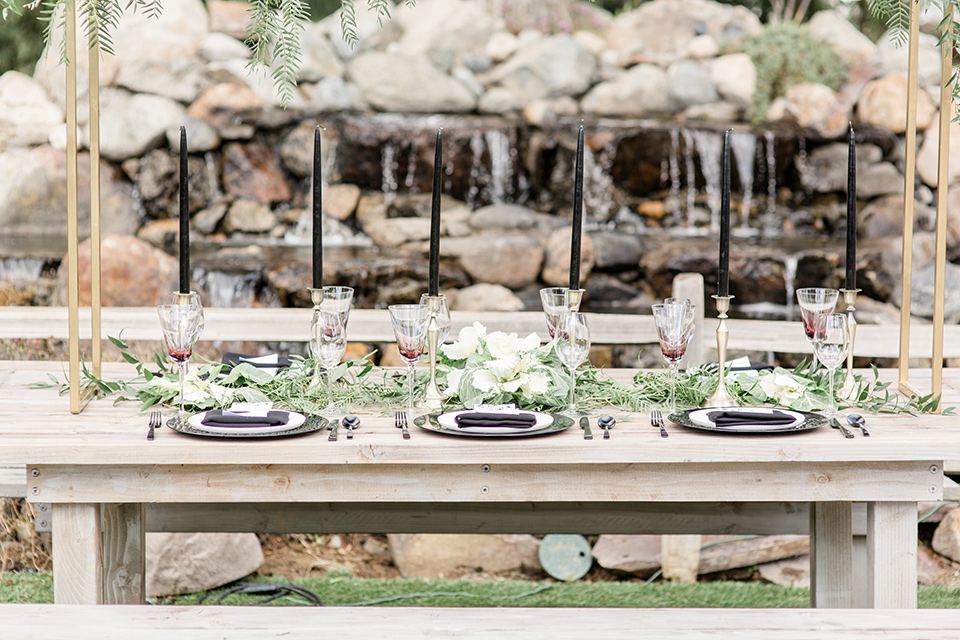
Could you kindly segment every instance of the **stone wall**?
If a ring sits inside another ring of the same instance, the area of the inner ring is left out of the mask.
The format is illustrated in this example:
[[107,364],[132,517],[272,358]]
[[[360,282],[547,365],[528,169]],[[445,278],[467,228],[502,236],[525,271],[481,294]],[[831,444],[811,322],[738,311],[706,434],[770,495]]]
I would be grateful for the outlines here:
[[[400,5],[381,29],[361,6],[358,14],[361,43],[353,50],[342,41],[338,15],[307,26],[302,41],[303,63],[293,103],[284,110],[269,80],[248,73],[249,50],[241,40],[247,17],[244,3],[167,0],[160,20],[126,15],[116,32],[116,56],[101,61],[102,212],[104,234],[120,236],[104,259],[122,263],[104,289],[124,289],[114,300],[152,305],[157,294],[138,285],[160,277],[145,266],[165,261],[136,259],[146,251],[175,255],[178,127],[187,127],[195,277],[208,305],[303,305],[309,276],[310,181],[313,127],[323,125],[326,273],[329,280],[358,287],[358,303],[367,306],[412,299],[425,288],[430,185],[436,129],[444,127],[443,286],[461,307],[538,308],[537,287],[563,283],[568,247],[575,131],[582,120],[586,128],[585,212],[588,228],[584,270],[588,308],[645,311],[680,271],[701,271],[714,286],[722,130],[733,127],[733,236],[731,289],[743,312],[783,314],[798,286],[839,286],[842,271],[847,122],[858,129],[859,286],[878,303],[898,302],[906,53],[885,37],[875,45],[834,12],[816,13],[809,28],[849,61],[849,80],[835,92],[821,85],[798,85],[772,104],[762,130],[745,123],[755,87],[756,69],[738,45],[763,27],[747,10],[706,0],[656,0],[614,17],[585,2],[553,33],[510,30],[512,16],[493,16],[476,0],[419,0],[415,9]],[[11,71],[0,77],[0,279],[0,297],[8,303],[43,304],[62,299],[51,276],[65,250],[64,70],[47,55],[31,78]],[[932,249],[939,60],[933,35],[921,36],[920,134],[915,313],[929,316]],[[951,193],[948,246],[950,260],[960,260],[960,217]],[[948,319],[960,320],[960,277],[952,264],[948,277]],[[952,148],[951,183],[960,178],[959,143]],[[891,309],[867,302],[876,320],[892,317]],[[89,155],[81,154],[81,183],[89,174]],[[950,125],[960,143],[960,124]]]

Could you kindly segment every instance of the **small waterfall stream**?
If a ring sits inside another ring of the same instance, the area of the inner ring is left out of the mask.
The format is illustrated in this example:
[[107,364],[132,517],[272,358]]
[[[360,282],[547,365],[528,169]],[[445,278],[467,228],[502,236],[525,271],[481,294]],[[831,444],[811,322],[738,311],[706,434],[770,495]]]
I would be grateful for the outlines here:
[[742,199],[740,214],[740,228],[749,229],[749,217],[753,194],[754,166],[756,151],[756,138],[754,134],[747,132],[733,132],[730,137],[731,152],[737,168]]
[[386,142],[382,148],[381,169],[382,173],[381,186],[381,190],[384,195],[385,202],[389,204],[394,200],[398,189],[397,176],[397,158],[396,160],[397,149],[396,145],[391,142]]
[[786,300],[786,309],[785,314],[787,319],[793,319],[795,311],[795,293],[796,279],[799,262],[800,257],[796,254],[784,256],[784,276]]
[[722,160],[723,138],[722,134],[713,131],[695,130],[692,134],[697,150],[702,173],[705,181],[705,190],[711,215],[711,232],[719,231],[720,197],[722,170]]
[[776,198],[777,190],[776,169],[775,138],[772,131],[764,131],[764,139],[766,146],[766,165],[767,187],[767,204],[766,213],[771,215],[776,212]]
[[4,258],[0,260],[0,280],[31,282],[39,280],[46,262],[44,258]]

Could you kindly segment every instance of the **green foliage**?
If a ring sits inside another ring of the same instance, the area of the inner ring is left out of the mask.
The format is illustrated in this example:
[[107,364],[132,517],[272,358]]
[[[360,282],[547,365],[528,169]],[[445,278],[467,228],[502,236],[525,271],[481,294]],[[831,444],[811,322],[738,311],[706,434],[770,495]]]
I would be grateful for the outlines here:
[[909,38],[909,26],[911,10],[911,3],[919,0],[866,0],[870,12],[879,19],[884,21],[891,35],[892,40],[899,46],[905,45]]
[[836,89],[846,78],[847,64],[831,47],[813,37],[806,27],[790,23],[770,24],[759,34],[745,41],[742,50],[751,57],[757,72],[756,88],[750,117],[755,125],[765,121],[767,110],[773,99],[785,95],[790,88],[799,84],[814,82]]
[[31,76],[36,63],[42,53],[43,41],[43,24],[38,17],[38,11],[34,9],[21,10],[14,0],[0,0],[5,19],[0,21],[0,74],[13,69]]

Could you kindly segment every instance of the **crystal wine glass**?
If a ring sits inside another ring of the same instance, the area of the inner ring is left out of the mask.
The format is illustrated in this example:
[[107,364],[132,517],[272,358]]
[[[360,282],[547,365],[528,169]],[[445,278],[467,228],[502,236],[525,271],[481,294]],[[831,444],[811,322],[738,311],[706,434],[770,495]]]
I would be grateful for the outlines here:
[[423,305],[393,305],[388,307],[398,347],[401,357],[408,367],[407,379],[409,391],[407,413],[410,420],[414,419],[414,370],[416,365],[423,353],[426,341],[426,331],[430,315],[428,309]]
[[[818,316],[828,315],[834,311],[839,293],[836,289],[820,288],[801,288],[796,291],[797,297],[801,312],[801,316],[806,337],[809,342],[813,343],[816,324]],[[814,351],[814,365],[816,361],[816,355]]]
[[334,402],[332,379],[332,370],[340,361],[346,349],[346,331],[342,314],[337,312],[324,310],[321,304],[321,308],[315,308],[311,328],[310,348],[313,356],[326,373],[328,405],[320,414],[328,418],[336,417],[339,411]]
[[326,286],[322,288],[323,298],[320,304],[320,308],[324,311],[340,314],[342,325],[346,329],[352,304],[354,289],[350,287],[338,286]]
[[552,340],[555,336],[557,324],[562,316],[570,312],[569,299],[569,289],[561,287],[549,287],[540,289],[540,296],[549,334]]
[[668,365],[670,376],[670,389],[669,410],[672,414],[676,409],[675,387],[678,365],[683,356],[693,332],[695,324],[695,306],[689,300],[679,301],[671,298],[671,302],[653,305],[652,309],[658,333],[661,351]]
[[829,398],[829,405],[824,414],[831,419],[837,412],[836,401],[834,393],[834,372],[846,359],[850,346],[850,337],[847,316],[843,314],[825,314],[817,316],[813,340],[815,354],[828,372]]
[[575,416],[579,414],[575,404],[575,393],[576,369],[588,356],[591,343],[590,334],[584,313],[568,313],[560,316],[555,331],[557,340],[555,348],[557,354],[562,363],[567,366],[570,371],[570,405],[563,413],[564,415]]
[[180,386],[178,419],[185,418],[184,384],[188,369],[188,364],[194,346],[202,332],[204,326],[203,313],[203,307],[198,304],[168,304],[157,307],[162,330],[168,354],[179,376]]

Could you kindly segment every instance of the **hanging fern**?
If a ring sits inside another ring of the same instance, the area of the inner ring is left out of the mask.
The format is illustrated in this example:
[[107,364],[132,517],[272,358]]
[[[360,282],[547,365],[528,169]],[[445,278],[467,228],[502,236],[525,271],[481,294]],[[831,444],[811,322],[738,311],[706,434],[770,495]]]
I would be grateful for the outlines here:
[[911,4],[920,0],[867,0],[867,4],[870,11],[877,18],[885,22],[893,42],[898,46],[902,46],[907,43],[909,36],[909,29],[911,10]]

